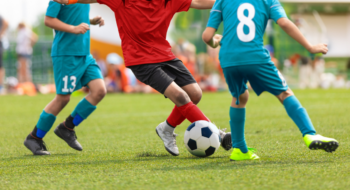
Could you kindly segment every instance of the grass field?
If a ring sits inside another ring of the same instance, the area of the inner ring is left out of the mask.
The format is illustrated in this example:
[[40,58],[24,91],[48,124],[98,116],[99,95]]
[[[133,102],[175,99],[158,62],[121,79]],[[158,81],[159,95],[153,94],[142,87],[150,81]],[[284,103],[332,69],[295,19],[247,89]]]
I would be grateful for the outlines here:
[[[252,93],[247,109],[246,138],[249,146],[256,148],[261,159],[257,161],[229,162],[230,153],[221,149],[210,158],[197,158],[190,155],[183,144],[183,134],[189,124],[186,120],[176,131],[179,135],[177,141],[180,151],[180,157],[173,157],[166,152],[161,141],[153,130],[159,123],[165,120],[172,108],[172,103],[158,94],[146,95],[108,95],[93,115],[76,129],[79,140],[85,149],[81,152],[75,151],[50,131],[45,139],[52,155],[44,157],[33,156],[23,145],[23,140],[35,125],[43,108],[54,96],[50,95],[31,97],[9,96],[0,96],[0,189],[350,189],[350,90],[308,90],[295,92],[313,120],[318,133],[338,139],[340,143],[339,149],[333,155],[322,151],[311,151],[305,147],[298,129],[289,118],[276,98],[266,93],[258,98]],[[226,91],[222,93],[205,94],[199,106],[218,127],[228,128],[230,96]],[[63,121],[82,97],[74,97],[70,103],[57,118],[55,125]]]

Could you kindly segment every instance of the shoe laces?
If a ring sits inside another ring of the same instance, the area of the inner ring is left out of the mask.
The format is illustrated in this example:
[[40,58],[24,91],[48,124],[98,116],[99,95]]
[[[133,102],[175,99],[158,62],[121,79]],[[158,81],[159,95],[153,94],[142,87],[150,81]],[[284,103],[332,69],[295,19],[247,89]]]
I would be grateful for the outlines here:
[[45,151],[49,150],[48,149],[46,144],[43,140],[35,139],[38,143],[41,149]]
[[178,135],[174,133],[171,134],[170,132],[166,132],[165,135],[171,138],[171,139],[168,144],[174,146],[176,146],[176,138]]

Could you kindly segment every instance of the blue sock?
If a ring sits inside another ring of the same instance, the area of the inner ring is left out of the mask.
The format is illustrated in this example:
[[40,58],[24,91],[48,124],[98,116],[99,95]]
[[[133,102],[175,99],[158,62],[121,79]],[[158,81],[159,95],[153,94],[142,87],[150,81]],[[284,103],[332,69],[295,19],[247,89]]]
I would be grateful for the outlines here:
[[93,105],[84,98],[78,104],[74,110],[71,115],[73,118],[73,123],[76,127],[77,126],[93,112],[96,108],[97,107]]
[[316,132],[310,118],[309,117],[307,111],[303,108],[301,104],[295,96],[291,96],[287,98],[286,98],[283,103],[285,108],[287,112],[290,117],[298,127],[301,132],[303,135],[304,136],[307,134],[311,135],[315,135],[317,133]]
[[236,108],[230,107],[230,125],[231,129],[232,147],[235,148],[239,148],[243,153],[247,153],[248,151],[247,145],[246,144],[244,132],[245,124],[245,119],[246,109],[244,108]]
[[36,134],[32,134],[39,138],[43,138],[49,130],[50,130],[54,123],[57,117],[52,114],[46,113],[44,109],[40,116],[39,120],[36,126]]

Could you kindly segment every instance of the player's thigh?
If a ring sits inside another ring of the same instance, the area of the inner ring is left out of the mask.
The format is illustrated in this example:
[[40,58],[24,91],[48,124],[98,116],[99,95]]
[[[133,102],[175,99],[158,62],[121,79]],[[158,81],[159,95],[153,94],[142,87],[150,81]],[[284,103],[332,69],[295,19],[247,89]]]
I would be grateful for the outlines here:
[[[178,86],[183,87],[187,86],[191,84],[196,84],[197,82],[189,71],[185,66],[182,61],[178,59],[174,59],[174,60],[167,62],[163,68],[163,69],[167,74],[173,78],[174,78],[174,81]],[[197,85],[192,85],[193,87]]]
[[137,79],[143,83],[150,86],[159,92],[163,94],[164,94],[165,91],[170,85],[174,80],[174,78],[166,73],[163,69],[164,63],[157,63],[153,64],[147,64],[132,66],[129,67],[132,71]]
[[81,79],[84,74],[86,67],[84,63],[85,59],[81,56],[77,57],[78,56],[59,56],[55,57],[52,57],[53,63],[53,67],[56,89],[56,93],[58,94],[67,95],[65,94],[70,94],[76,90],[80,89],[82,87],[81,80]]
[[105,85],[103,81],[103,76],[101,71],[97,63],[93,57],[91,56],[93,55],[90,55],[86,57],[85,63],[87,66],[80,81],[81,81],[82,86],[88,86],[89,88],[90,89],[94,91],[97,90],[105,89]]
[[250,65],[246,67],[247,71],[247,77],[253,89],[256,93],[259,96],[262,92],[266,91],[276,96],[288,90],[288,86],[283,76],[273,64],[264,64]]
[[197,84],[199,83],[191,83],[193,84],[189,84],[185,86],[181,87],[188,95],[193,103],[198,104],[202,97],[202,91],[199,85]]
[[239,66],[235,66],[231,67],[223,68],[223,72],[227,83],[231,94],[236,100],[236,105],[238,105],[240,104],[239,99],[240,95],[244,94],[248,88],[246,82],[247,84],[247,80],[243,73],[240,70]]

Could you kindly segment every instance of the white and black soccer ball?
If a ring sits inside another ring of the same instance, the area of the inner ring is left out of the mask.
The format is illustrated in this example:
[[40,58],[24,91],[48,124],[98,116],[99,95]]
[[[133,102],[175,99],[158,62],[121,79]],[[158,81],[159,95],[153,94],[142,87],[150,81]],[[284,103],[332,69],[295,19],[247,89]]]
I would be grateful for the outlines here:
[[218,129],[213,123],[206,121],[197,121],[193,123],[187,128],[187,129],[184,136],[184,142],[187,149],[192,155],[200,157],[207,157],[212,155],[219,149],[221,140]]

